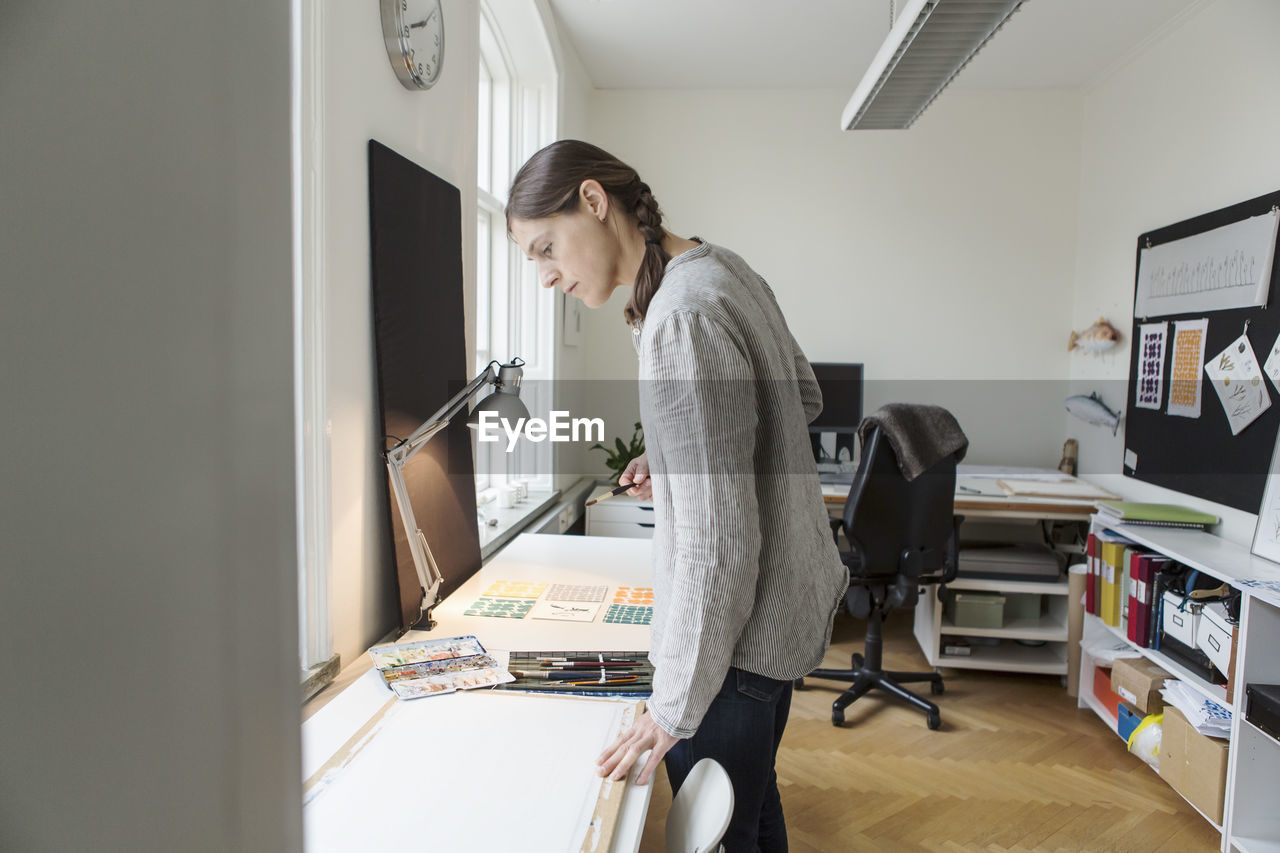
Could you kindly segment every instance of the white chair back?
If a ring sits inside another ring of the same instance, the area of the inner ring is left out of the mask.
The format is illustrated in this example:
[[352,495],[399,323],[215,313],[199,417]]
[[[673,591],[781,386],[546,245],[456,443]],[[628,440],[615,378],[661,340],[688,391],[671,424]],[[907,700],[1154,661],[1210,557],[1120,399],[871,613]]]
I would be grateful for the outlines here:
[[725,769],[712,758],[704,758],[693,767],[674,800],[668,814],[666,824],[666,846],[668,853],[714,853],[720,849],[720,842],[729,825],[734,803],[732,784]]

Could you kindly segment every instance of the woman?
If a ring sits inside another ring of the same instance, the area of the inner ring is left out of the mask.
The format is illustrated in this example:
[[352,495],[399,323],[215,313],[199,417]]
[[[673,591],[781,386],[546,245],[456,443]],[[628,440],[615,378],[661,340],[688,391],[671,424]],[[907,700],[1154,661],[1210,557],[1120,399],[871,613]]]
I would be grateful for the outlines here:
[[632,288],[625,312],[640,360],[640,409],[648,450],[619,479],[655,502],[654,578],[655,604],[650,657],[655,666],[653,694],[646,714],[598,759],[601,774],[622,778],[647,749],[650,755],[636,781],[645,785],[663,757],[675,792],[696,762],[709,755],[725,766],[734,784],[735,813],[723,843],[727,851],[786,850],[786,833],[773,765],[788,715],[792,681],[819,665],[829,642],[831,622],[848,580],[831,538],[806,426],[822,409],[819,388],[766,283],[734,252],[665,231],[656,199],[634,170],[594,145],[565,139],[536,153],[515,176],[507,209],[508,233],[537,265],[542,286],[557,287],[593,308],[604,305],[618,286]]

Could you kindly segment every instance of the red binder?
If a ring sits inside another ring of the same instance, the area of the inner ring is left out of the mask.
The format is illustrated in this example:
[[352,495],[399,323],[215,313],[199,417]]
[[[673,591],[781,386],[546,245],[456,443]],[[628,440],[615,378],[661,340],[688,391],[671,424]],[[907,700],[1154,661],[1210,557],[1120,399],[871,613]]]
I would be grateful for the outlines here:
[[1086,551],[1088,574],[1088,582],[1086,587],[1085,604],[1085,609],[1088,614],[1098,615],[1096,581],[1099,575],[1097,538],[1095,534],[1090,533],[1087,540]]
[[1139,632],[1142,620],[1140,612],[1142,593],[1140,586],[1141,582],[1140,566],[1149,555],[1135,551],[1129,553],[1129,564],[1127,568],[1129,579],[1128,616],[1126,632],[1128,638],[1131,642],[1138,643]]
[[1139,598],[1137,605],[1140,618],[1136,635],[1129,638],[1142,647],[1150,647],[1151,624],[1155,610],[1154,583],[1156,573],[1172,561],[1168,557],[1156,554],[1145,554],[1139,562],[1137,584]]

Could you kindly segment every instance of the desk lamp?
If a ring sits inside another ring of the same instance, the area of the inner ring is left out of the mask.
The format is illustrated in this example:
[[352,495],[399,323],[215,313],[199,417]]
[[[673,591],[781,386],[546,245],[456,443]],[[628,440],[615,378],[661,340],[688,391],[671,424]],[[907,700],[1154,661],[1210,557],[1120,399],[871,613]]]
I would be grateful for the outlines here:
[[490,383],[495,391],[475,406],[467,420],[469,427],[478,428],[480,414],[485,411],[496,412],[498,417],[514,423],[530,414],[519,397],[524,361],[517,357],[507,364],[491,361],[486,368],[406,438],[384,452],[389,476],[422,590],[420,608],[429,629],[432,625],[429,611],[435,605],[443,578],[413,511],[403,473],[404,466],[432,437],[444,429],[476,393]]

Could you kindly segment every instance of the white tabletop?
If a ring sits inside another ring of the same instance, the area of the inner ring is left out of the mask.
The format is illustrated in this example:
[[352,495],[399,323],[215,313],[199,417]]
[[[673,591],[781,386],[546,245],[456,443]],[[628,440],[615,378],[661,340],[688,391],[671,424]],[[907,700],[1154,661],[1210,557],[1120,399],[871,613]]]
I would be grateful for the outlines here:
[[[651,587],[651,540],[545,534],[522,534],[435,608],[431,615],[437,624],[430,632],[410,631],[402,642],[474,634],[489,651],[576,650],[619,650],[646,651],[649,647],[649,627],[603,623],[602,619],[614,589],[619,586]],[[608,586],[605,602],[592,622],[584,623],[530,619],[511,619],[462,615],[496,581],[525,581]]]
[[[489,651],[548,650],[648,650],[649,627],[602,623],[603,614],[616,586],[651,586],[649,540],[532,534],[522,534],[436,608],[433,614],[438,624],[429,632],[409,632],[402,641],[474,634]],[[604,605],[592,623],[463,616],[463,612],[496,580],[609,585]],[[310,777],[348,743],[348,739],[385,706],[393,696],[376,672],[371,669],[303,723],[304,779]],[[610,851],[617,853],[638,850],[653,785],[626,787]],[[440,809],[455,792],[447,774],[429,773],[404,779],[403,768],[387,768],[387,784],[412,783]],[[490,838],[477,833],[475,849],[509,850],[510,839]],[[464,694],[419,699],[423,708],[442,707],[429,704],[468,699]],[[553,733],[570,738],[574,732]]]

